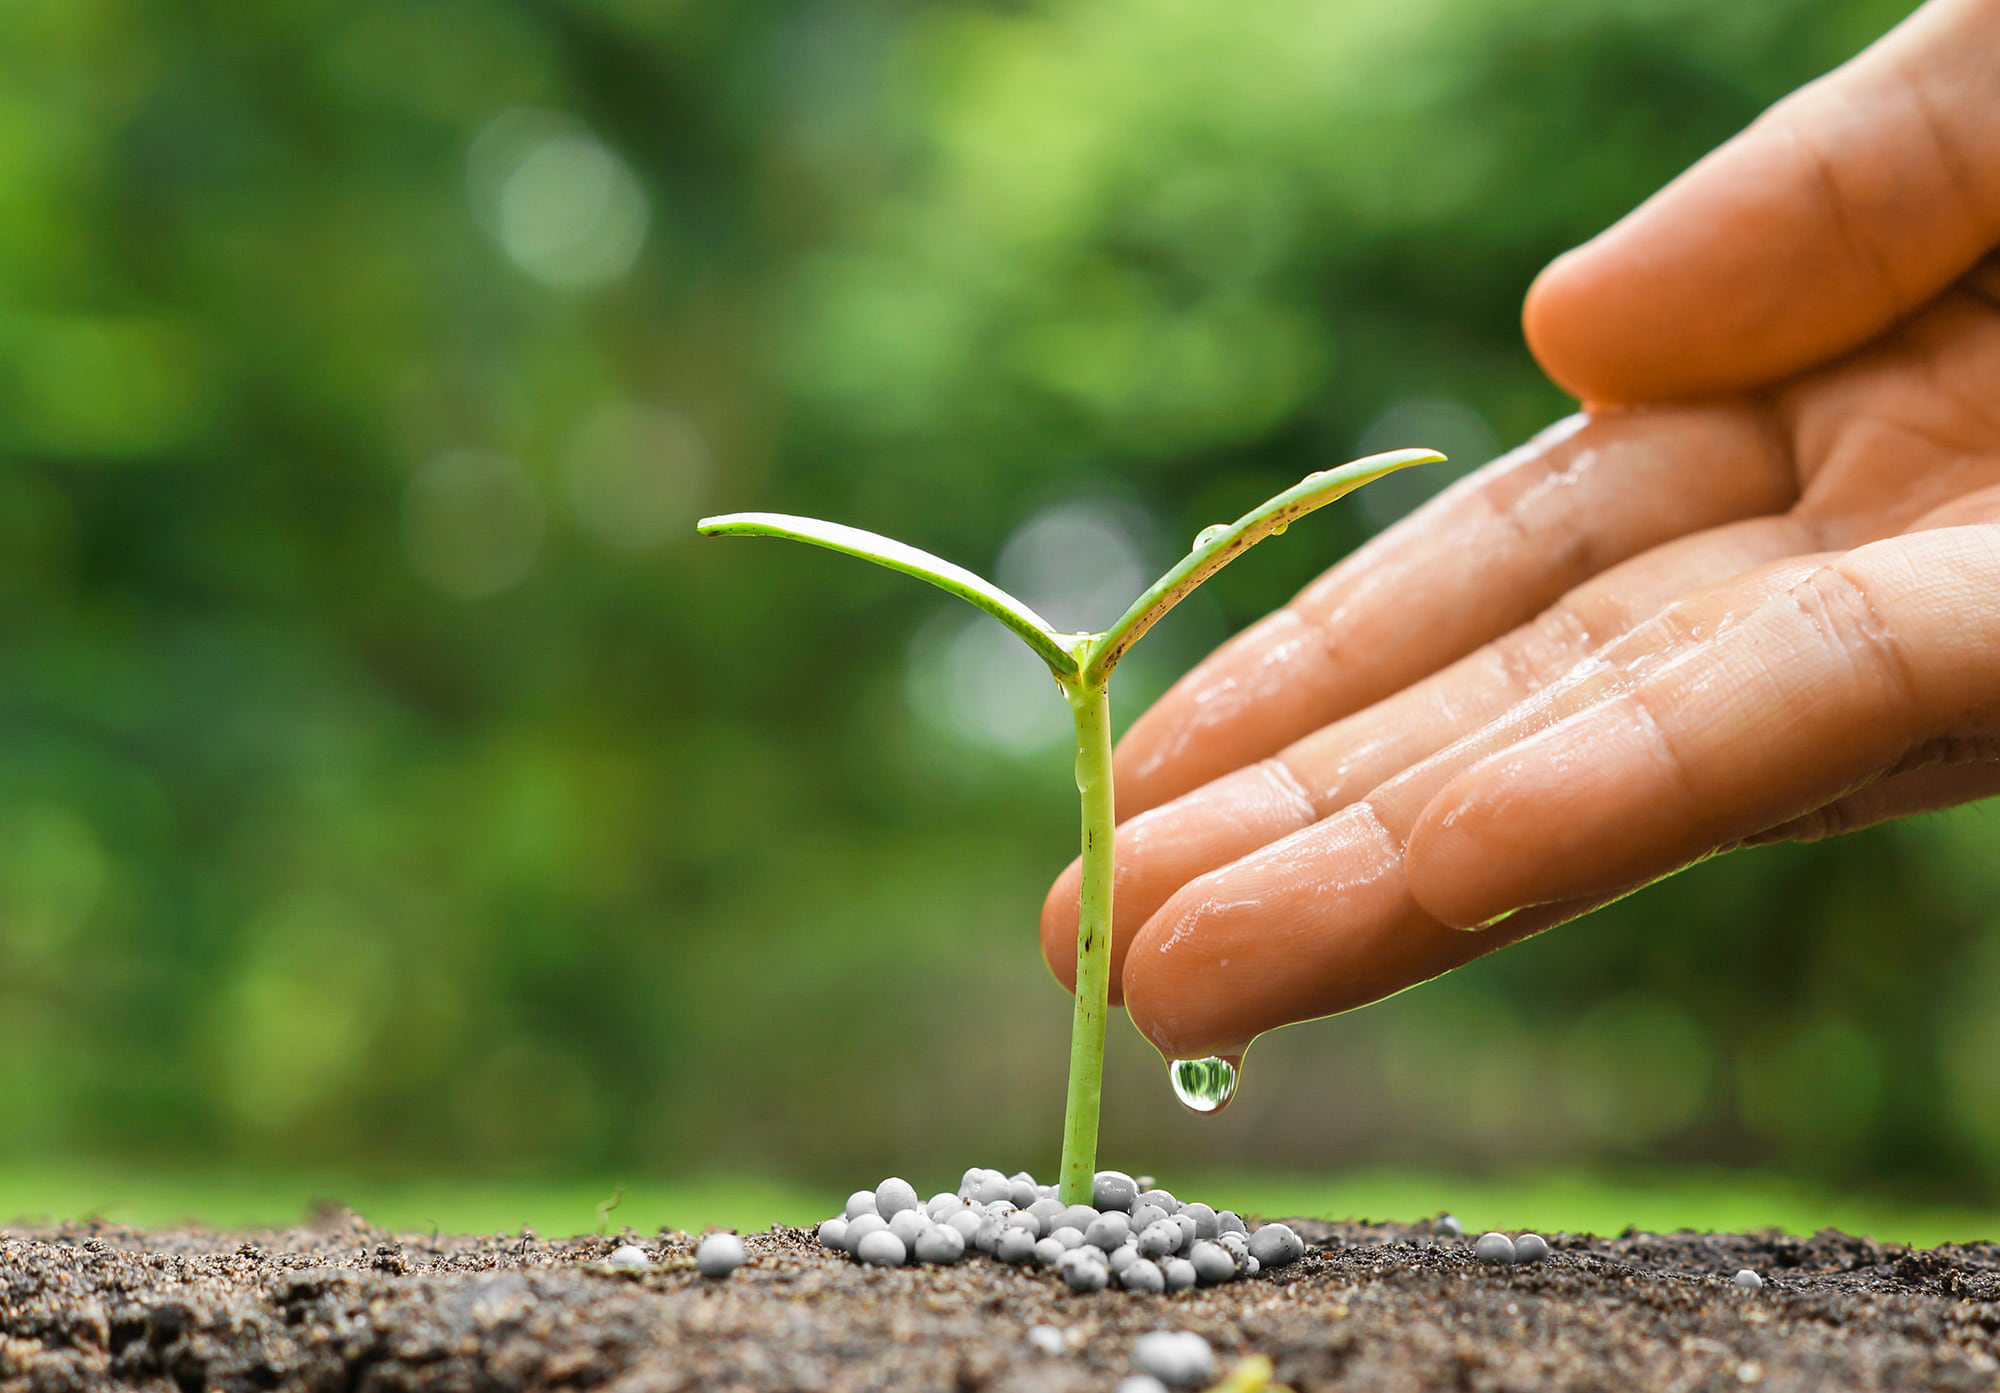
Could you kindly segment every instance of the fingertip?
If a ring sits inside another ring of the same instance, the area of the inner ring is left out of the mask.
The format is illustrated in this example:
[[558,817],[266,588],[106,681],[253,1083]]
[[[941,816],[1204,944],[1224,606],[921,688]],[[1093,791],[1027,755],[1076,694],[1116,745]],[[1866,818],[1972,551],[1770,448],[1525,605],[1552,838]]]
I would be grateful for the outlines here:
[[1596,395],[1586,389],[1586,375],[1577,371],[1588,367],[1591,321],[1588,311],[1588,285],[1592,277],[1592,243],[1586,243],[1555,258],[1532,282],[1522,304],[1522,329],[1529,350],[1550,380],[1580,400],[1590,400]]
[[1198,879],[1176,893],[1139,929],[1127,953],[1117,983],[1133,1025],[1166,1059],[1197,1058],[1229,1053],[1248,1044],[1218,1027],[1217,1012],[1231,1005],[1227,991],[1188,991],[1187,954],[1181,947],[1207,938],[1215,907]]

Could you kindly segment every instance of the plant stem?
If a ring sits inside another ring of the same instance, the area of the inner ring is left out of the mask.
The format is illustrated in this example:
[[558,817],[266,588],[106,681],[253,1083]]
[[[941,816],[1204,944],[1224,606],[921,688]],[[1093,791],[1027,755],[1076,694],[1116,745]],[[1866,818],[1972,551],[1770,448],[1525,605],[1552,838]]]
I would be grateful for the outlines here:
[[1081,806],[1081,882],[1072,1037],[1058,1197],[1066,1204],[1090,1204],[1093,1198],[1106,1025],[1112,922],[1115,810],[1107,675],[1065,683],[1064,690],[1073,712],[1077,747],[1075,771]]

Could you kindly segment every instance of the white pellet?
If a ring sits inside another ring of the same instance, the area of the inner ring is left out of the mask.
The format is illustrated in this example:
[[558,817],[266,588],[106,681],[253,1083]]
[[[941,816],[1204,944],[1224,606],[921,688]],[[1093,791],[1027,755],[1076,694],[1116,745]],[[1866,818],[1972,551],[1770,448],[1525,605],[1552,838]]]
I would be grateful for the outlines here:
[[1264,1225],[1251,1235],[1249,1242],[1250,1255],[1264,1268],[1273,1268],[1287,1265],[1298,1260],[1305,1252],[1305,1244],[1289,1226],[1281,1223],[1270,1223]]
[[948,1224],[938,1224],[918,1233],[913,1249],[914,1255],[919,1262],[938,1265],[953,1265],[963,1257],[966,1246],[965,1240],[958,1230]]
[[697,1268],[703,1276],[718,1279],[727,1277],[747,1261],[747,1254],[740,1236],[728,1233],[712,1233],[703,1238],[697,1247],[696,1256]]
[[871,1234],[888,1230],[888,1222],[875,1213],[868,1213],[851,1220],[847,1223],[842,1245],[848,1253],[854,1253],[859,1243]]
[[1018,1264],[1028,1261],[1033,1255],[1037,1240],[1024,1229],[1010,1228],[1002,1231],[996,1240],[992,1252],[1000,1261],[1011,1264]]
[[1046,1355],[1057,1356],[1066,1353],[1067,1346],[1062,1331],[1054,1326],[1046,1325],[1038,1325],[1030,1329],[1027,1334],[1027,1343],[1038,1352]]
[[1162,1294],[1166,1288],[1164,1276],[1159,1267],[1149,1259],[1137,1258],[1118,1273],[1120,1283],[1126,1290],[1146,1294]]
[[980,1203],[990,1204],[997,1201],[1010,1200],[1012,1193],[1012,1185],[1006,1177],[995,1172],[990,1172],[983,1175],[969,1198]]
[[875,1209],[883,1218],[893,1220],[898,1213],[919,1208],[919,1198],[913,1186],[906,1180],[892,1176],[880,1182],[874,1191]]
[[1188,1259],[1194,1270],[1199,1284],[1205,1286],[1216,1285],[1233,1280],[1238,1270],[1235,1256],[1218,1243],[1198,1241],[1191,1248]]
[[1062,1279],[1072,1290],[1080,1292],[1095,1292],[1104,1290],[1109,1283],[1110,1273],[1107,1265],[1079,1255],[1086,1250],[1079,1249],[1071,1252],[1060,1265],[1058,1269]]
[[908,1248],[922,1230],[931,1226],[931,1221],[919,1209],[910,1208],[897,1211],[889,1222],[889,1231],[895,1234]]
[[1129,1211],[1138,1196],[1139,1188],[1131,1176],[1121,1172],[1107,1170],[1095,1173],[1093,1187],[1093,1205],[1101,1211]]
[[1124,1213],[1112,1212],[1102,1214],[1085,1229],[1085,1242],[1108,1252],[1123,1246],[1131,1237],[1130,1221]]
[[1155,1331],[1142,1336],[1135,1342],[1132,1353],[1134,1366],[1171,1388],[1192,1388],[1205,1384],[1213,1374],[1215,1365],[1213,1352],[1206,1340],[1193,1332],[1177,1331]]
[[1140,1232],[1135,1242],[1142,1256],[1154,1259],[1165,1257],[1177,1252],[1181,1245],[1181,1233],[1178,1227],[1170,1222],[1163,1220],[1149,1226]]
[[859,1242],[855,1250],[856,1257],[866,1264],[890,1267],[903,1266],[907,1258],[907,1250],[903,1242],[892,1233],[885,1229],[870,1234]]

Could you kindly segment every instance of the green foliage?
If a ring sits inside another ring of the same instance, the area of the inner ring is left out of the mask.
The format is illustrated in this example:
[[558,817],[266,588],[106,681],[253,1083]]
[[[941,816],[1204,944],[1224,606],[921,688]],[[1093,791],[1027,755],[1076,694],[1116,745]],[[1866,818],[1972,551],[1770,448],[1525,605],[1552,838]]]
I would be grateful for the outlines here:
[[[0,60],[0,1076],[0,1152],[626,1174],[756,1161],[849,1176],[932,1159],[1047,1166],[1067,1002],[1036,967],[1034,912],[1075,831],[1046,790],[1068,771],[1067,725],[1008,697],[1021,674],[918,588],[860,575],[799,606],[821,563],[803,555],[717,574],[686,526],[721,502],[858,518],[967,560],[1065,627],[1095,592],[1036,589],[1035,543],[1082,527],[1109,538],[1102,589],[1158,573],[1202,526],[1326,463],[1452,425],[1459,464],[1565,409],[1518,345],[1518,298],[1535,269],[1902,14],[1887,1],[1547,0],[1056,0],[990,5],[315,0],[238,7],[179,0],[12,0]],[[1380,1009],[1262,1044],[1248,1090],[1216,1120],[1184,1119],[1130,1031],[1112,1029],[1105,1155],[1296,1165],[1594,1157],[1705,1160],[1977,1189],[2000,1153],[1989,1006],[2000,970],[1990,822],[1978,811],[1843,842],[1725,859]],[[1422,471],[1180,605],[1120,672],[1124,710],[1362,536],[1374,504]],[[1767,1100],[1832,1096],[1847,1074],[1874,1079],[1831,1118]],[[1642,1006],[1643,1036],[1615,1034],[1615,1004]]]

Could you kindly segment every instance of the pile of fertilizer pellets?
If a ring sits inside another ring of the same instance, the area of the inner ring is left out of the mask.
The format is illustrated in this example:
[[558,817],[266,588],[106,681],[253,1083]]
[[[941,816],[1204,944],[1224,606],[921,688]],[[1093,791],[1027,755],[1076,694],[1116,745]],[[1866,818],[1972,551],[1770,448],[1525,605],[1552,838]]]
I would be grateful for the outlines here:
[[1491,1264],[1533,1263],[1542,1261],[1548,1257],[1551,1250],[1546,1240],[1536,1233],[1525,1233],[1510,1239],[1505,1233],[1487,1232],[1475,1241],[1473,1254],[1476,1261]]
[[968,1169],[956,1194],[940,1192],[925,1203],[906,1179],[892,1178],[850,1196],[843,1213],[818,1227],[818,1242],[866,1264],[894,1267],[912,1262],[950,1266],[975,1252],[1012,1265],[1034,1264],[1054,1271],[1073,1291],[1096,1292],[1113,1285],[1134,1293],[1161,1294],[1221,1284],[1292,1263],[1304,1254],[1305,1242],[1285,1224],[1265,1224],[1252,1233],[1238,1215],[1197,1202],[1184,1203],[1165,1190],[1143,1187],[1129,1175],[1111,1170],[1096,1173],[1092,1204],[1065,1205],[1056,1196],[1058,1187],[1039,1184],[1031,1174]]

